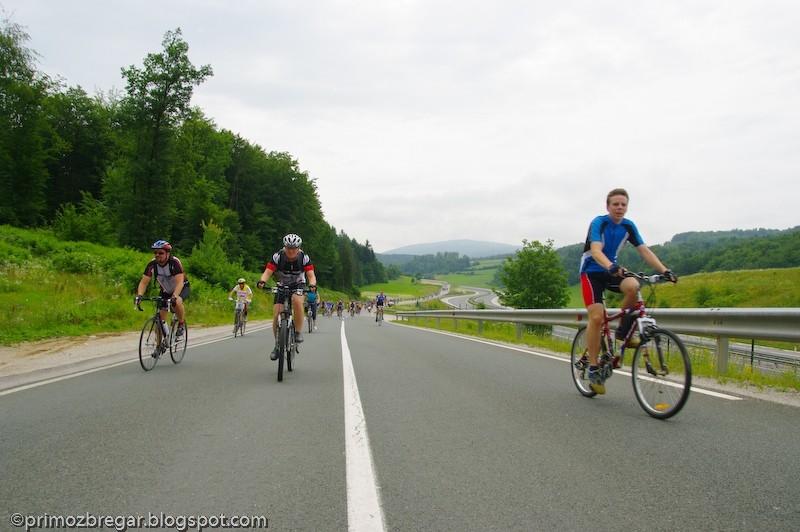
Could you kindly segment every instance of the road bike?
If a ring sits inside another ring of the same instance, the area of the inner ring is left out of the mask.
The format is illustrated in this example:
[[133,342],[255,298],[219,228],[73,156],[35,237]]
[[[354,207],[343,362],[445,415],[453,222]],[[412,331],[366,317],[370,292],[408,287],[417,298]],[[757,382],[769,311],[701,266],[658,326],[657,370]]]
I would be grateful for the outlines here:
[[244,311],[245,305],[245,301],[231,298],[228,300],[235,301],[234,316],[234,324],[233,333],[235,338],[239,334],[244,337],[247,323],[247,316]]
[[286,286],[277,286],[264,289],[278,295],[277,302],[283,306],[279,316],[277,340],[278,352],[278,366],[277,379],[279,383],[283,380],[284,364],[289,372],[293,371],[294,360],[299,351],[295,335],[296,333],[293,320],[292,297],[295,294],[303,296],[309,290],[302,288],[293,288]]
[[[666,419],[675,415],[682,409],[688,399],[692,379],[691,364],[686,348],[681,340],[675,333],[659,327],[646,308],[654,299],[656,285],[670,280],[661,274],[648,276],[638,273],[626,272],[625,277],[635,277],[639,283],[637,303],[629,308],[610,315],[604,310],[598,368],[605,379],[611,378],[615,368],[621,368],[627,345],[635,345],[634,336],[638,334],[639,345],[635,349],[630,370],[635,397],[646,413],[655,418]],[[587,398],[597,395],[590,387],[586,327],[578,330],[572,345],[570,366],[573,379],[578,391]],[[624,339],[617,340],[608,325],[626,315],[635,316],[635,326],[631,327]],[[650,288],[647,304],[642,297],[641,290],[643,286]]]
[[[135,308],[143,312],[140,301],[153,301],[155,305],[154,315],[146,320],[141,332],[139,344],[139,358],[142,368],[146,371],[151,370],[165,352],[169,350],[172,361],[176,364],[180,363],[184,356],[188,341],[188,329],[184,322],[183,335],[177,336],[178,322],[177,316],[172,309],[172,298],[150,297],[152,298],[136,298]],[[161,318],[161,309],[166,309],[172,316],[169,324]]]
[[382,305],[378,305],[376,309],[376,322],[377,322],[380,327],[384,318],[383,310],[383,306]]

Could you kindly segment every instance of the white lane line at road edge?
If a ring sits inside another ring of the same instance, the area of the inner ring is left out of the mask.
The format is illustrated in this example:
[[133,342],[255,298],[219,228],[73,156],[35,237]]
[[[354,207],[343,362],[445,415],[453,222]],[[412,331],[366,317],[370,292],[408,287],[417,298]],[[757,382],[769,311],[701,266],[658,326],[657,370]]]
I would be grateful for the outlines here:
[[[7,395],[25,390],[54,383],[97,372],[103,371],[127,364],[139,362],[138,354],[137,352],[136,357],[118,362],[104,365],[98,367],[80,371],[26,384],[0,391],[0,396]],[[187,345],[187,350],[209,344],[225,340],[230,337],[221,337],[198,342],[200,343]],[[260,330],[260,328],[252,332]]]
[[346,480],[348,523],[348,531],[378,532],[386,530],[385,521],[380,501],[367,432],[366,422],[359,394],[350,353],[345,334],[345,321],[341,322],[341,338],[344,386],[344,406],[346,461]]
[[[569,358],[551,355],[532,350],[503,344],[459,334],[431,329],[419,328],[419,330],[459,338],[477,343],[481,343],[510,350],[521,352],[562,362],[570,362]],[[740,401],[744,398],[703,388],[699,388],[695,386],[691,386],[690,391],[701,394],[731,401]],[[618,372],[630,376],[630,372],[615,370]]]

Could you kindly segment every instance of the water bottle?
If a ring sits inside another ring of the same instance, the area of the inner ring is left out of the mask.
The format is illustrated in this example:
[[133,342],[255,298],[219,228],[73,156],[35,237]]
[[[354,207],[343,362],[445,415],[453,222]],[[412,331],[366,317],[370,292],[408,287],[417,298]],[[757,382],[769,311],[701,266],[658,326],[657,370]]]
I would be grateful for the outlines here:
[[169,328],[166,322],[162,322],[162,324],[163,332],[165,336],[169,336]]

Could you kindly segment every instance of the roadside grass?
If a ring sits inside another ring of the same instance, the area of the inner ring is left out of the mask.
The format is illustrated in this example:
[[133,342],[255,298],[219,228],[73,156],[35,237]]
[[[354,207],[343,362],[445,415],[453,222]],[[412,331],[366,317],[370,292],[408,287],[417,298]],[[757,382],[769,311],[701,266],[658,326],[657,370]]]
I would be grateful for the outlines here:
[[[43,231],[32,231],[0,226],[0,346],[65,336],[79,336],[103,333],[139,330],[154,309],[143,303],[144,312],[135,311],[133,303],[136,288],[151,254],[122,248],[110,248],[86,242],[63,242]],[[230,287],[217,287],[190,275],[191,294],[186,306],[187,323],[192,327],[212,326],[232,323],[234,306],[228,299],[228,294],[235,281],[231,280]],[[251,286],[254,291],[251,319],[272,319],[272,295],[256,289],[255,284],[261,272],[241,272],[248,279],[252,279]],[[345,294],[322,288],[320,294],[326,300],[337,300]],[[151,286],[150,296],[158,292]],[[185,266],[192,260],[183,259]]]
[[440,284],[423,281],[415,281],[411,276],[402,276],[386,283],[375,283],[361,287],[361,291],[363,298],[373,298],[382,290],[391,299],[397,299],[404,300],[420,298],[428,296],[437,293],[441,288]]

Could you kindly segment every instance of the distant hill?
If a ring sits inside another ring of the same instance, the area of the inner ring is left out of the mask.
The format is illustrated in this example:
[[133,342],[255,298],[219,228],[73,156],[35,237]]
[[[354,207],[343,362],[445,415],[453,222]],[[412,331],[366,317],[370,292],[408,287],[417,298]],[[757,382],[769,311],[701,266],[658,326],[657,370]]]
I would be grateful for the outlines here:
[[502,243],[463,239],[429,243],[423,243],[410,245],[387,251],[378,255],[378,260],[384,262],[382,256],[391,255],[399,255],[403,256],[403,260],[408,260],[409,256],[420,255],[425,255],[449,252],[457,252],[460,256],[465,255],[472,259],[491,257],[501,255],[509,255],[515,253],[521,246]]

